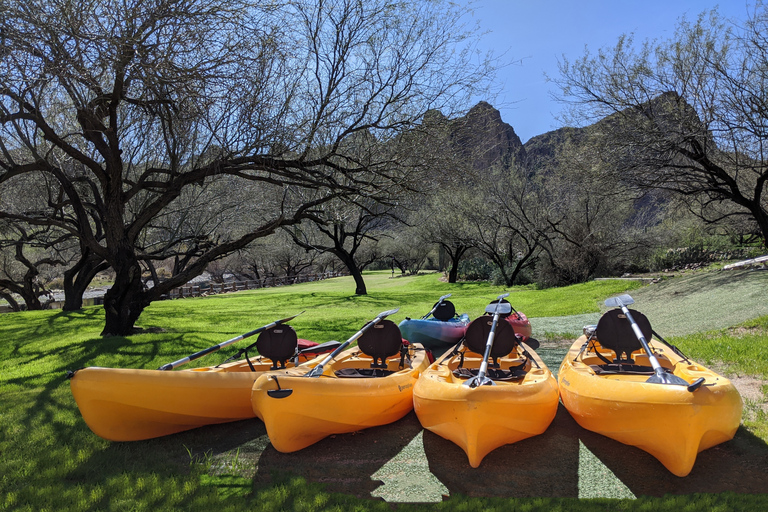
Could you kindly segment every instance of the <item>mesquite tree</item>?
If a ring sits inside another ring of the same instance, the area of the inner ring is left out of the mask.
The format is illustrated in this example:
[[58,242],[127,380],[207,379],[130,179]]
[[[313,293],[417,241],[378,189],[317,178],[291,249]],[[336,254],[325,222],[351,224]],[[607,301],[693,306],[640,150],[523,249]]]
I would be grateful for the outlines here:
[[[107,0],[23,2],[0,0],[0,185],[21,173],[43,174],[60,188],[63,215],[51,216],[51,207],[29,210],[0,208],[0,217],[33,224],[47,223],[76,236],[94,261],[103,261],[115,272],[115,282],[105,296],[106,323],[102,334],[129,335],[142,311],[159,296],[201,272],[209,264],[284,226],[316,217],[328,200],[351,195],[375,201],[384,190],[389,194],[404,180],[400,166],[380,147],[419,120],[430,107],[450,112],[485,83],[493,69],[472,54],[471,38],[474,32],[462,26],[463,8],[443,2],[389,2],[385,0],[292,1],[276,4],[245,0]],[[184,201],[185,192],[197,186],[217,190],[228,186],[243,208],[236,226],[212,234],[190,232],[177,214],[185,208],[232,208],[232,203]],[[164,258],[185,259],[184,269],[147,289],[142,282],[142,264]]]
[[573,61],[563,60],[560,64],[560,76],[554,80],[561,87],[563,99],[571,105],[570,118],[582,122],[611,116],[604,134],[602,154],[611,165],[615,178],[643,188],[671,191],[687,203],[691,211],[707,222],[723,225],[736,218],[744,231],[758,234],[768,249],[768,155],[766,151],[768,94],[768,6],[759,3],[745,23],[738,25],[722,21],[715,11],[703,14],[694,22],[680,21],[676,33],[669,39],[635,45],[631,37],[622,36],[615,47],[601,49],[596,55],[589,53]]

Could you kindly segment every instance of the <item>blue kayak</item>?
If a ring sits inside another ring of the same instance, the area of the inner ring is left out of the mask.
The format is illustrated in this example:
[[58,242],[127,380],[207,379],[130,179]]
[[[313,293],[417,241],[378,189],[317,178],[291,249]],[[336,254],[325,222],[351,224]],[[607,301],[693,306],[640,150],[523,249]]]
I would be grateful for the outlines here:
[[464,335],[470,320],[468,314],[462,314],[447,320],[441,320],[434,317],[426,319],[406,319],[399,323],[399,327],[403,337],[411,343],[418,343],[431,351],[437,358],[457,343]]

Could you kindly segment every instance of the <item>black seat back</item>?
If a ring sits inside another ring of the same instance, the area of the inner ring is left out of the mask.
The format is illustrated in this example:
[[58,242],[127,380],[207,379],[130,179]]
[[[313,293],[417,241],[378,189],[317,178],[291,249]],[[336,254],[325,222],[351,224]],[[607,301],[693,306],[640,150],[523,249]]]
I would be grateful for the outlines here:
[[[465,337],[465,346],[471,351],[482,355],[485,351],[489,334],[492,326],[493,316],[489,315],[484,315],[472,321],[468,326]],[[508,355],[515,348],[517,341],[513,327],[509,322],[502,318],[500,318],[497,324],[495,332],[493,345],[490,355],[493,359],[494,366],[498,366],[497,358]]]
[[435,319],[443,321],[447,321],[453,319],[456,313],[454,305],[449,301],[445,300],[439,304],[432,314]]
[[256,347],[259,354],[273,361],[273,365],[270,369],[278,369],[278,363],[280,368],[285,368],[286,361],[293,356],[297,350],[298,340],[295,330],[290,326],[286,324],[282,324],[266,330],[259,334],[256,343]]
[[[598,322],[595,333],[600,345],[615,352],[617,356],[617,361],[631,361],[630,354],[634,351],[640,349],[642,345],[633,331],[631,323],[620,309],[614,309],[605,313]],[[652,337],[652,328],[649,321],[645,315],[637,311],[630,309],[630,313],[639,327],[641,332],[648,342]]]
[[[386,359],[399,353],[402,345],[402,335],[398,326],[391,320],[384,319],[364,332],[358,340],[358,346],[363,353],[373,358],[372,368],[387,368]],[[381,364],[376,363],[381,359]]]

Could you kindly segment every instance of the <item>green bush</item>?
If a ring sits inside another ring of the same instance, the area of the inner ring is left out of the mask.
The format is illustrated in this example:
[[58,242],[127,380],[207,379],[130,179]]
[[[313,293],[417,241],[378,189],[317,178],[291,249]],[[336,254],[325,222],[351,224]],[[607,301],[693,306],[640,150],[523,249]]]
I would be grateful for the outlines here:
[[462,260],[459,265],[458,279],[464,281],[489,281],[496,267],[493,263],[482,257],[473,258]]
[[750,253],[757,252],[752,248],[727,248],[729,249],[706,247],[700,244],[686,247],[672,249],[660,250],[653,254],[649,266],[651,271],[655,271],[678,268],[693,264],[702,263],[710,263],[718,261],[734,259],[748,258]]

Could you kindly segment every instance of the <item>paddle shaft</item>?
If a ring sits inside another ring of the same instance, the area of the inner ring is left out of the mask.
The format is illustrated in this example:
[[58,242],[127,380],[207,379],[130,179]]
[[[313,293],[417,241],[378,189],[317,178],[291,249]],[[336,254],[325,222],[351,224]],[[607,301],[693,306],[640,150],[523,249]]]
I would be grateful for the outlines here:
[[274,327],[280,324],[285,323],[299,316],[303,312],[293,316],[275,321],[271,323],[221,343],[207,348],[184,358],[164,365],[159,368],[159,370],[165,371],[174,369],[182,365],[219,350],[224,347]]
[[335,358],[337,355],[369,329],[391,314],[396,313],[399,309],[398,307],[397,309],[381,313],[372,321],[367,324],[330,354],[321,362],[306,374],[305,377],[319,377],[323,373],[325,365]]
[[[501,304],[501,300],[509,295],[509,293],[498,296],[490,332],[489,333],[483,357],[477,376],[465,383],[472,388],[484,385],[485,383],[489,357],[492,349],[495,336],[495,332],[500,314],[499,307]],[[493,385],[493,381],[488,381]]]
[[484,352],[483,359],[477,376],[477,380],[483,380],[487,372],[488,362],[493,345],[493,343],[495,336],[495,330],[498,322],[499,314],[500,313],[496,312],[493,317],[492,326],[488,338]]
[[629,321],[634,332],[647,354],[650,362],[656,374],[663,374],[665,373],[662,367],[652,352],[639,326],[635,321],[628,308],[622,304],[621,309]]

